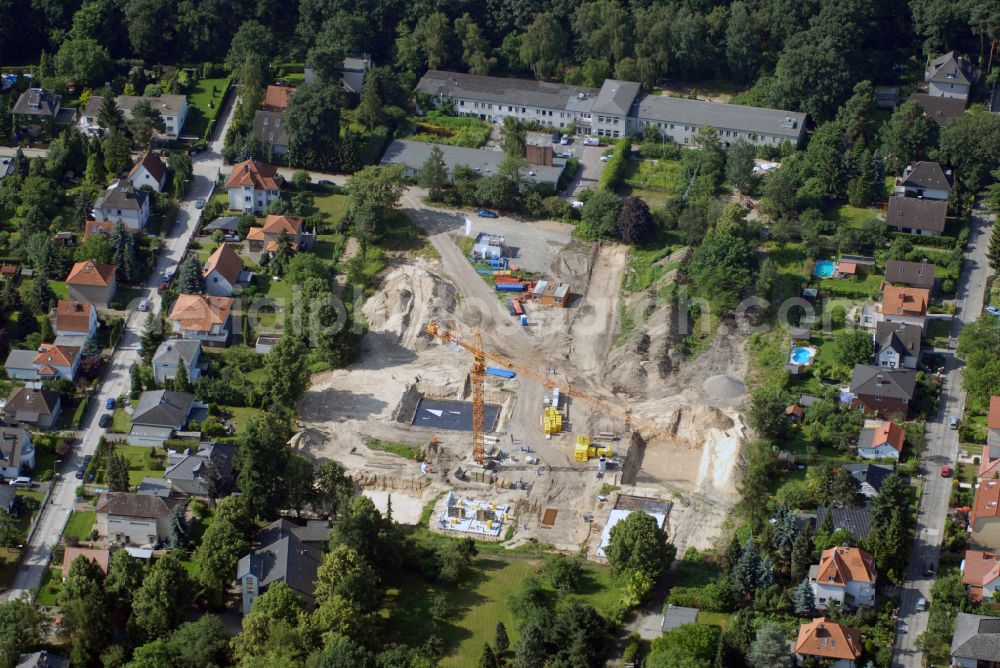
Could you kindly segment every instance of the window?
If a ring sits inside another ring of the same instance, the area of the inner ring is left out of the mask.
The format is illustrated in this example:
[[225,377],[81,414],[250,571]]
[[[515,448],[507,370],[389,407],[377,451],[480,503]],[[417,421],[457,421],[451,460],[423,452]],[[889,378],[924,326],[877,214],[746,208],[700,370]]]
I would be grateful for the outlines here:
[[246,195],[244,199],[245,202],[251,202],[252,200],[251,196],[247,195]]
[[281,118],[279,117],[275,119],[275,126],[276,128],[280,128]]
[[875,401],[882,401],[882,397],[879,395],[877,395],[873,398],[875,398]]
[[266,114],[263,118],[263,124],[265,127],[268,126],[269,122],[269,118]]
[[465,102],[464,100],[460,100],[458,105],[464,107]]

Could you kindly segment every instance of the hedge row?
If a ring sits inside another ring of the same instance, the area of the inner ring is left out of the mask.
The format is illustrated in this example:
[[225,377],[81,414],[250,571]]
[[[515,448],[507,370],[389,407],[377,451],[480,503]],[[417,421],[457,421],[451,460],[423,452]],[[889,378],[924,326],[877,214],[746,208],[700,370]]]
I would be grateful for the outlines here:
[[599,188],[605,190],[613,191],[625,178],[626,167],[631,153],[631,138],[627,137],[623,137],[616,142],[613,154],[604,167],[599,182]]
[[895,236],[904,238],[909,240],[916,246],[933,247],[948,250],[955,248],[957,244],[957,240],[954,237],[913,234],[901,232],[897,232]]

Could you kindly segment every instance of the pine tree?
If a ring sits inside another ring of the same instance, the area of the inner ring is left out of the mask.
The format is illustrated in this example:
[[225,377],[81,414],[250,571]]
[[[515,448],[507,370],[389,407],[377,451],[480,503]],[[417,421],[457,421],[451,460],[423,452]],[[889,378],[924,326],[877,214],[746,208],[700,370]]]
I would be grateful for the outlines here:
[[188,375],[186,366],[182,360],[180,360],[174,380],[174,389],[179,392],[191,392],[192,388]]
[[793,595],[793,604],[796,614],[803,616],[808,616],[815,610],[815,597],[808,578],[805,578],[796,588]]
[[125,126],[125,119],[122,111],[118,107],[114,96],[108,94],[103,96],[98,116],[98,125],[109,133],[116,130],[122,130]]
[[112,262],[116,267],[119,282],[130,283],[135,279],[135,267],[136,254],[135,241],[124,222],[120,218],[115,224],[111,237],[112,255]]
[[143,384],[139,365],[133,364],[130,368],[129,375],[130,373],[130,396],[132,400],[137,399],[143,390]]
[[499,664],[493,651],[488,644],[484,643],[482,653],[478,664],[478,668],[499,668]]
[[382,103],[378,89],[378,77],[371,76],[366,78],[365,82],[363,86],[357,111],[358,118],[367,130],[371,131],[376,127],[382,124]]
[[510,646],[510,641],[505,626],[502,621],[499,621],[496,626],[495,641],[495,652],[498,659],[503,660]]
[[130,487],[128,468],[125,458],[119,454],[113,453],[107,459],[106,468],[107,482],[109,489],[113,492],[128,492]]
[[95,336],[88,336],[85,341],[81,349],[81,355],[85,357],[94,357],[100,354],[100,349],[97,344]]
[[755,668],[789,668],[793,665],[784,631],[775,623],[768,623],[759,629],[747,655],[748,662]]
[[736,536],[734,535],[728,545],[722,557],[722,566],[725,573],[731,573],[735,567],[742,553],[742,549]]
[[201,294],[204,290],[204,278],[202,272],[202,266],[196,255],[191,255],[188,259],[184,261],[179,270],[177,276],[177,289],[180,294]]
[[813,532],[811,528],[800,531],[796,537],[792,552],[790,568],[790,573],[792,581],[798,581],[805,577],[813,560],[814,545],[813,538]]
[[995,275],[1000,275],[1000,217],[994,223],[991,237],[987,253],[989,264]]
[[439,201],[448,183],[448,170],[443,158],[442,150],[438,146],[433,146],[427,159],[422,166],[418,174],[418,181],[422,187],[427,188],[429,196],[432,201]]
[[106,174],[100,153],[92,152],[88,158],[85,173],[85,181],[91,184],[100,185],[104,184],[106,178]]
[[177,548],[185,546],[188,541],[188,526],[185,517],[185,505],[179,504],[172,509],[169,520],[170,542],[172,547]]
[[152,357],[160,343],[164,340],[165,336],[164,331],[164,322],[161,314],[148,313],[143,329],[143,332],[140,340],[142,349],[142,358],[148,362]]
[[760,589],[765,589],[774,584],[774,570],[773,563],[769,556],[765,555],[758,560],[756,574],[756,587]]
[[730,580],[739,594],[746,598],[751,598],[757,586],[760,569],[760,561],[759,550],[752,539],[747,539],[740,557],[731,573]]

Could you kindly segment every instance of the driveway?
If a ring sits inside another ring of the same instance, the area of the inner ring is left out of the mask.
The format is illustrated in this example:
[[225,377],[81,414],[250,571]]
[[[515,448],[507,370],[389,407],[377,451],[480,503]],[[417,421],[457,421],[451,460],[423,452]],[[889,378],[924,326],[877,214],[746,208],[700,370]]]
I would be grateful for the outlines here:
[[[953,480],[939,476],[942,465],[955,466],[959,447],[957,431],[950,429],[947,424],[949,416],[962,416],[967,396],[961,387],[961,362],[949,351],[945,356],[946,374],[937,414],[926,424],[927,446],[921,460],[921,475],[924,482],[916,526],[916,533],[910,557],[906,582],[903,586],[893,665],[905,668],[919,668],[923,665],[921,653],[916,648],[916,640],[927,628],[929,613],[916,611],[917,600],[922,597],[929,601],[933,578],[922,575],[926,564],[933,564],[936,571]],[[957,309],[952,324],[952,336],[956,338],[963,324],[976,320],[982,312],[986,281],[989,271],[986,254],[993,217],[978,209],[972,217],[969,240],[957,293]]]
[[567,195],[575,196],[586,189],[596,189],[604,166],[600,159],[601,155],[610,147],[606,146],[585,146],[582,139],[577,138],[572,146],[574,155],[579,160],[580,168],[574,180],[566,190]]
[[163,270],[180,262],[197,227],[202,210],[195,208],[195,199],[209,196],[223,165],[221,153],[225,132],[232,120],[236,98],[232,96],[228,108],[224,110],[225,119],[209,149],[193,158],[193,182],[181,205],[174,229],[165,231],[165,238],[155,272],[129,306],[121,339],[105,369],[82,423],[78,442],[63,460],[59,478],[54,484],[50,500],[41,515],[31,541],[24,548],[22,562],[7,597],[32,596],[39,587],[51,557],[51,550],[58,542],[74,504],[76,487],[81,483],[73,476],[84,456],[93,454],[99,439],[106,431],[98,426],[99,416],[103,413],[106,399],[126,394],[130,388],[129,368],[140,361],[138,350],[147,314],[137,310],[138,302],[143,298],[149,299],[151,312],[159,311],[161,304],[157,290]]

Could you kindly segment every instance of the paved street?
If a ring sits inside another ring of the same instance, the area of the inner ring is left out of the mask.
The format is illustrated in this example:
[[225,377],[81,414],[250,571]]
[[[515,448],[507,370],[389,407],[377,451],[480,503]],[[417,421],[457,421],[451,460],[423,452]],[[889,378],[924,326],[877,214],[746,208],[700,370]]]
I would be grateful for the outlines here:
[[84,456],[93,453],[100,437],[105,432],[97,424],[107,399],[129,393],[130,386],[129,368],[139,360],[138,349],[147,314],[138,311],[136,307],[143,297],[150,299],[150,312],[160,310],[160,298],[156,288],[160,284],[163,270],[179,263],[197,227],[201,211],[195,207],[195,200],[200,197],[208,198],[223,164],[221,153],[225,132],[232,120],[236,100],[233,96],[227,109],[223,110],[225,120],[208,150],[193,157],[193,182],[180,208],[174,230],[164,230],[165,239],[155,272],[130,306],[121,340],[106,368],[99,387],[93,396],[81,426],[81,437],[61,467],[61,476],[54,482],[51,498],[43,512],[31,541],[24,549],[24,558],[8,597],[32,596],[39,587],[51,556],[51,550],[58,542],[73,506],[76,488],[80,483],[74,475]]
[[[927,424],[927,447],[920,464],[924,483],[907,577],[902,594],[893,665],[905,668],[918,668],[923,665],[921,653],[916,649],[916,641],[927,627],[929,612],[917,612],[917,600],[922,597],[929,601],[933,578],[924,576],[925,565],[932,564],[936,574],[938,560],[953,479],[940,477],[940,468],[944,465],[955,466],[958,453],[958,434],[947,426],[950,415],[962,417],[966,396],[961,387],[961,363],[949,352],[946,357],[946,377],[938,413]],[[977,319],[982,311],[986,281],[989,270],[986,254],[993,219],[978,209],[972,219],[969,241],[957,292],[957,309],[953,323],[952,337],[957,337],[962,325]]]

